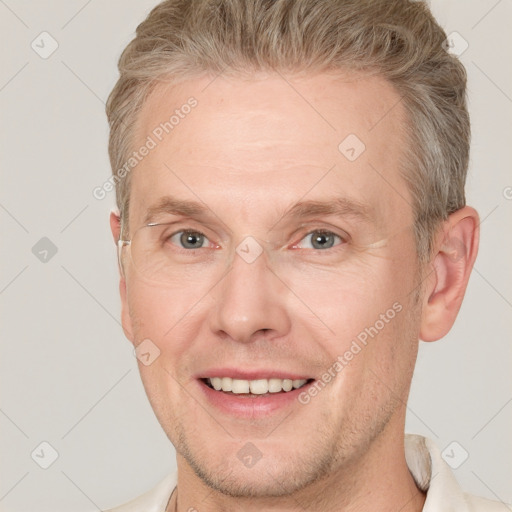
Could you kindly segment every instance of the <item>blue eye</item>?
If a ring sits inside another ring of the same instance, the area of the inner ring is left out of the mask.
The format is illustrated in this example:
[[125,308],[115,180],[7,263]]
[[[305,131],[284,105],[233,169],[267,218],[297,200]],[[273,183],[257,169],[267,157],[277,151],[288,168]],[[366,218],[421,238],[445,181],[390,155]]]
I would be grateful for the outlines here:
[[303,248],[308,248],[324,250],[332,248],[335,244],[335,239],[339,239],[341,243],[344,241],[340,236],[330,231],[324,230],[314,230],[307,234],[302,240],[307,240],[305,239],[311,238],[311,247],[301,247],[299,242],[296,247]]
[[206,246],[208,246],[208,240],[205,235],[196,231],[184,230],[176,233],[169,237],[169,241],[174,244],[179,246],[185,249],[196,249],[203,248],[206,240]]
[[[297,244],[293,247],[304,249],[325,250],[330,249],[338,245],[342,245],[345,241],[341,236],[327,230],[318,229],[310,232]],[[168,241],[182,249],[189,250],[200,249],[211,245],[208,238],[203,233],[192,230],[182,230],[173,234],[167,238]],[[309,239],[311,241],[304,247],[303,241]]]

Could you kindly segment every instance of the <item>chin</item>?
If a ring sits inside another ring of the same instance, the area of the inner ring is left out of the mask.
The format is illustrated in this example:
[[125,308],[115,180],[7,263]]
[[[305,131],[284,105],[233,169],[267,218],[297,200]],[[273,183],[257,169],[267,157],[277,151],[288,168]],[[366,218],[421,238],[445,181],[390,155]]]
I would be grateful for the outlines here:
[[198,478],[211,489],[225,495],[237,498],[273,498],[291,495],[328,476],[335,467],[335,450],[333,446],[319,446],[317,442],[309,445],[302,439],[292,440],[288,443],[269,439],[239,440],[230,438],[220,442],[201,436],[201,440],[178,428],[176,450]]

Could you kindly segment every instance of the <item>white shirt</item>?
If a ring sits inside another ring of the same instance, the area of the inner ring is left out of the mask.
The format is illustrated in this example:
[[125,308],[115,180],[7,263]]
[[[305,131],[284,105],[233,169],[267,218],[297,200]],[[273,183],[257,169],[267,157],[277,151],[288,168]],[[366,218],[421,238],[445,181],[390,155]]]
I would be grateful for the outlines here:
[[[405,454],[408,467],[418,487],[427,493],[423,512],[510,512],[509,508],[504,504],[464,493],[455,478],[449,466],[443,459],[439,450],[430,439],[417,435],[405,434]],[[151,490],[123,505],[103,512],[164,512],[170,497],[177,484],[177,470],[167,476]]]

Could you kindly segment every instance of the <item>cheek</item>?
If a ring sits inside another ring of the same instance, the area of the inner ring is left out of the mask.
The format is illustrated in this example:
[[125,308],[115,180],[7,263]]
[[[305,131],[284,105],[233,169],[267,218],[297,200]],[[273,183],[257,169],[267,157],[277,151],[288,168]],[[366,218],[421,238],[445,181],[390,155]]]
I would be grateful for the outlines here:
[[133,281],[128,288],[127,296],[131,321],[136,346],[145,342],[158,356],[154,363],[147,367],[139,363],[140,372],[146,386],[150,381],[160,381],[164,385],[178,385],[171,377],[181,380],[188,378],[191,372],[190,363],[192,354],[198,349],[196,345],[200,341],[199,331],[205,323],[205,312],[209,307],[211,299],[207,296],[202,297],[201,304],[198,303],[202,296],[193,291],[183,292],[166,288],[164,289],[148,285],[139,281]]
[[186,289],[163,288],[149,285],[138,279],[129,279],[127,289],[127,299],[129,314],[134,324],[133,328],[137,341],[146,337],[157,340],[164,338],[190,310],[194,297],[188,298]]
[[406,402],[418,347],[417,334],[417,317],[408,309],[410,304],[393,304],[396,306],[383,311],[384,317],[377,316],[361,329],[355,327],[353,331],[358,333],[343,340],[343,352],[337,351],[331,346],[331,355],[341,354],[342,369],[339,374],[339,378],[334,379],[333,395],[340,398],[340,417],[351,417],[361,425],[370,425],[380,418],[390,417],[394,410],[403,406]]
[[174,299],[173,294],[142,285],[132,286],[128,299],[136,346],[140,349],[141,354],[150,352],[150,364],[144,364],[144,356],[138,357],[137,362],[142,383],[149,401],[158,420],[169,436],[168,428],[176,423],[176,412],[186,408],[186,399],[188,395],[184,395],[182,387],[190,375],[191,370],[188,364],[187,352],[191,344],[186,341],[194,338],[194,332],[189,331],[194,326],[184,321],[183,301]]
[[371,372],[381,375],[383,380],[401,389],[405,378],[416,356],[419,321],[412,291],[416,285],[414,258],[408,254],[400,253],[395,258],[387,257],[372,258],[368,263],[361,262],[356,266],[311,273],[304,272],[294,288],[299,296],[307,297],[307,305],[332,331],[325,340],[325,347],[332,364],[341,359],[343,377],[335,385],[357,389],[363,387],[363,381],[369,380],[375,389],[376,379]]
[[280,274],[289,285],[294,294],[301,299],[303,312],[305,312],[304,306],[324,321],[334,332],[337,339],[340,335],[346,339],[346,334],[355,335],[361,330],[371,325],[397,301],[402,302],[411,288],[412,278],[411,269],[402,264],[398,264],[392,258],[372,257],[355,262],[328,266],[310,265],[295,268],[291,266]]

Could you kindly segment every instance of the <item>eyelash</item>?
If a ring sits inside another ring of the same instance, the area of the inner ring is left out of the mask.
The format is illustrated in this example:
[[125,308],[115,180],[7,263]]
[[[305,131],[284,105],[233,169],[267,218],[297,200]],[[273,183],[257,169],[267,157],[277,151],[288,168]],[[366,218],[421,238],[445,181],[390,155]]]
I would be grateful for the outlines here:
[[[295,247],[307,237],[315,233],[325,235],[333,235],[339,239],[340,243],[331,247],[327,249],[306,249],[318,253],[325,253],[334,251],[338,250],[344,246],[347,242],[347,238],[332,231],[321,228],[311,230],[304,235],[298,242],[293,244],[293,247]],[[184,233],[199,235],[203,236],[207,240],[209,240],[207,236],[203,233],[199,231],[190,229],[183,229],[173,233],[166,238],[167,241],[179,234]],[[203,247],[195,249],[185,249],[185,248],[176,246],[180,252],[188,253],[202,249],[205,249],[209,247]]]

